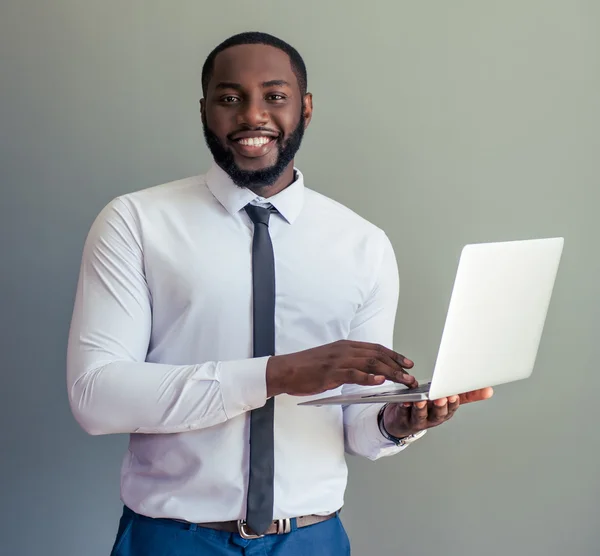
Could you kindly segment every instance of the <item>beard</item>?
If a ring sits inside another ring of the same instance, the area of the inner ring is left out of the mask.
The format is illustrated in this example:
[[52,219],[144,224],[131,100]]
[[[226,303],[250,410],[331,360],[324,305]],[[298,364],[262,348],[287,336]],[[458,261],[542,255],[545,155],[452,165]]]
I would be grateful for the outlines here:
[[251,188],[259,188],[273,185],[293,160],[301,145],[304,133],[305,123],[304,115],[301,111],[299,124],[284,142],[281,138],[276,139],[278,153],[277,160],[272,166],[258,170],[244,170],[237,165],[232,151],[225,148],[217,136],[208,126],[204,118],[202,120],[203,129],[206,143],[215,161],[230,177],[234,183],[240,187]]

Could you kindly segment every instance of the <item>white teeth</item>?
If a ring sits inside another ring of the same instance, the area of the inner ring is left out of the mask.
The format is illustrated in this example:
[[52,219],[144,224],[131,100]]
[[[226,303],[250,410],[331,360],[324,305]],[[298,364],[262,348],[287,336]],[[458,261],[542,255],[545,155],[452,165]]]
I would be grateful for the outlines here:
[[252,137],[250,138],[243,138],[238,141],[241,145],[257,147],[262,146],[268,143],[272,139],[269,137]]

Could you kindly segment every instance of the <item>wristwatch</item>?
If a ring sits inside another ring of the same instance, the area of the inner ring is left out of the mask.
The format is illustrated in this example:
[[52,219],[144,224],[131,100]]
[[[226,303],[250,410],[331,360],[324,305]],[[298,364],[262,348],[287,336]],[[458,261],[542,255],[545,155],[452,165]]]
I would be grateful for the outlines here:
[[377,420],[380,431],[383,437],[392,442],[397,446],[403,447],[409,445],[417,440],[423,436],[426,432],[426,430],[422,430],[414,434],[399,438],[392,435],[388,433],[384,426],[383,419],[384,411],[388,404],[385,404],[379,411]]

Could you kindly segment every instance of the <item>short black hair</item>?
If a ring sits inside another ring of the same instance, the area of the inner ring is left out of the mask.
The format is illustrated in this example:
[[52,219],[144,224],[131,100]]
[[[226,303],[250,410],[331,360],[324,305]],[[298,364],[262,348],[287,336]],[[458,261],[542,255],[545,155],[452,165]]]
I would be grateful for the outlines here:
[[206,59],[202,69],[202,85],[203,93],[206,94],[209,82],[213,72],[215,59],[218,54],[228,48],[235,46],[251,44],[259,44],[271,46],[279,49],[286,53],[290,59],[291,66],[293,71],[296,76],[302,96],[307,93],[307,71],[304,61],[298,51],[288,43],[276,37],[266,33],[258,32],[244,32],[233,36],[227,39],[213,49]]

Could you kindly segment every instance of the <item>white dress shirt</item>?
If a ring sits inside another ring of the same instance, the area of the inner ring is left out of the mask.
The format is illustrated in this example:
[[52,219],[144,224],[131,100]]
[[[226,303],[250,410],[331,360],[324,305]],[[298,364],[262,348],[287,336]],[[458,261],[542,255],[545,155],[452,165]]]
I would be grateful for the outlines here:
[[[67,364],[68,395],[75,418],[89,434],[130,433],[130,443],[122,467],[121,498],[128,507],[144,515],[205,523],[245,518],[249,449],[249,411],[266,404],[266,357],[252,359],[252,287],[251,252],[253,225],[243,208],[247,203],[264,201],[249,190],[236,186],[224,171],[214,164],[209,173],[124,195],[110,202],[95,220],[85,244],[69,340]],[[304,186],[302,174],[298,171],[296,182],[268,200],[277,210],[270,222],[276,269],[276,355],[292,353],[343,339],[375,342],[391,347],[398,296],[398,271],[393,249],[385,233],[340,204]],[[274,518],[330,513],[342,507],[347,478],[344,451],[374,459],[402,450],[381,435],[376,422],[380,404],[314,407],[296,405],[309,397],[276,396],[274,429],[275,455]],[[341,393],[339,388],[321,395]],[[359,386],[344,386],[344,392]]]

